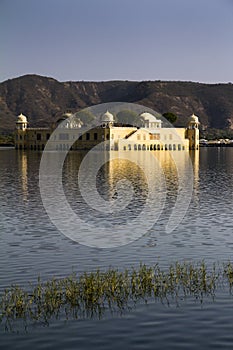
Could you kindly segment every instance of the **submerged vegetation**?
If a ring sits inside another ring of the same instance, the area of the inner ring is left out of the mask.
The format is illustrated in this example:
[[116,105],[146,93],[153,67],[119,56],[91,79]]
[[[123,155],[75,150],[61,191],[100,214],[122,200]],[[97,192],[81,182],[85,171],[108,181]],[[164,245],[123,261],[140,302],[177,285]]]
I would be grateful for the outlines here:
[[214,297],[216,288],[228,284],[231,290],[233,283],[233,264],[229,263],[217,268],[214,264],[211,269],[207,268],[206,264],[202,262],[196,264],[190,263],[179,263],[177,262],[164,271],[157,264],[151,268],[141,264],[138,269],[127,269],[123,271],[110,268],[106,271],[102,272],[98,270],[96,272],[84,273],[78,276],[74,274],[66,278],[58,279],[54,278],[46,282],[42,282],[39,277],[36,285],[30,285],[28,289],[24,289],[19,286],[14,285],[4,291],[0,298],[0,319],[7,327],[14,321],[18,320],[43,322],[48,324],[49,320],[54,317],[65,316],[67,320],[70,317],[78,318],[101,317],[106,310],[113,312],[123,312],[134,305],[138,302],[156,299],[168,302],[172,299],[179,303],[179,298],[184,298],[191,296],[202,301],[204,296],[209,296]]

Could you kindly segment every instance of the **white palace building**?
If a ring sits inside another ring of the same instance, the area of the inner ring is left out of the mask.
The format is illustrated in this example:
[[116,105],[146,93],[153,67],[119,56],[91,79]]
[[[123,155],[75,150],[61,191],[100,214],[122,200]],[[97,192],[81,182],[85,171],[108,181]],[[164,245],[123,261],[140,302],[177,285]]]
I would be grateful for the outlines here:
[[193,114],[189,117],[187,127],[183,128],[163,127],[163,122],[152,114],[147,112],[141,113],[139,116],[141,122],[140,127],[136,126],[127,126],[115,123],[113,114],[107,111],[101,116],[100,125],[88,129],[84,128],[81,121],[72,117],[69,113],[64,114],[61,123],[57,127],[45,128],[29,128],[27,117],[22,114],[17,117],[15,136],[15,149],[39,150],[40,151],[44,149],[49,139],[49,149],[60,150],[88,150],[104,141],[104,150],[115,150],[153,151],[174,151],[195,150],[199,150],[199,121],[197,116]]

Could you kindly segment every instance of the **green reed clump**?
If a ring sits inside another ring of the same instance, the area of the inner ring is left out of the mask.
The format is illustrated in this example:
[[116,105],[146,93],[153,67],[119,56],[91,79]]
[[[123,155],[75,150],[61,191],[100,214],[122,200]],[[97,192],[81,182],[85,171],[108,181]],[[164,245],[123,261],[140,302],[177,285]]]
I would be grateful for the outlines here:
[[0,308],[0,313],[2,316],[6,316],[11,318],[14,319],[21,318],[25,318],[27,315],[27,310],[29,310],[29,305],[31,302],[31,300],[27,292],[23,290],[23,289],[16,285],[11,287],[11,288],[6,290],[1,299]]
[[153,298],[161,300],[168,300],[168,298],[176,298],[191,296],[202,299],[204,295],[214,295],[220,277],[227,280],[231,288],[233,284],[233,266],[231,263],[225,264],[223,270],[216,271],[215,264],[208,270],[205,263],[201,262],[196,264],[185,262],[181,263],[177,262],[165,270],[161,270],[158,264],[152,267],[141,264],[137,269],[133,268],[120,271],[118,269],[110,268],[106,271],[102,271],[98,270],[90,273],[84,273],[78,276],[74,274],[65,278],[58,279],[54,278],[43,283],[39,277],[36,285],[32,285],[26,290],[18,286],[14,285],[4,291],[0,300],[0,318],[7,321],[19,319],[48,322],[49,318],[56,317],[64,313],[68,319],[71,315],[76,318],[79,317],[91,317],[96,316],[101,317],[105,309],[121,312],[129,307],[132,303]]
[[226,277],[230,287],[230,289],[232,289],[233,283],[233,264],[231,262],[227,262],[229,263],[224,264],[224,274]]
[[181,288],[185,296],[186,295],[195,295],[196,297],[201,296],[204,294],[214,294],[219,275],[216,271],[215,264],[213,265],[212,269],[209,273],[205,264],[206,263],[202,262],[195,265],[188,263],[182,263],[177,262],[174,267],[170,267],[170,273],[171,277],[170,282],[171,284],[176,283],[175,288],[178,292]]

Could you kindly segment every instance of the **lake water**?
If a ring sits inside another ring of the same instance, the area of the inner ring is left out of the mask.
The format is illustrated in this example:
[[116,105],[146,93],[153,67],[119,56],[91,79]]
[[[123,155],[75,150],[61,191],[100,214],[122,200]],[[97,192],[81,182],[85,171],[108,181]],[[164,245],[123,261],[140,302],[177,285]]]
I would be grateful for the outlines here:
[[[58,230],[50,220],[45,210],[40,195],[39,180],[40,152],[18,152],[13,149],[0,149],[0,292],[12,284],[27,286],[29,282],[35,282],[39,274],[43,280],[53,277],[64,277],[73,272],[88,272],[99,268],[103,270],[110,266],[121,269],[128,267],[138,267],[141,262],[151,266],[158,262],[164,268],[176,261],[199,261],[203,259],[209,264],[225,262],[232,259],[233,251],[233,148],[203,148],[198,152],[190,154],[193,164],[193,190],[190,204],[184,217],[176,229],[168,234],[165,228],[179,194],[177,172],[174,164],[168,156],[158,155],[166,184],[166,193],[160,193],[158,201],[163,198],[163,207],[159,216],[150,229],[130,244],[103,249],[83,245],[69,239]],[[50,325],[30,324],[27,330],[5,331],[4,325],[0,324],[0,349],[120,349],[233,349],[233,300],[228,289],[217,291],[216,300],[206,297],[202,303],[191,297],[180,301],[178,305],[172,302],[168,304],[157,301],[139,304],[121,314],[107,312],[101,319],[91,318],[51,320]],[[96,185],[101,196],[106,200],[117,197],[116,183],[126,177],[133,185],[133,205],[127,207],[122,214],[113,218],[123,226],[129,218],[137,217],[144,206],[149,191],[143,171],[139,170],[132,161],[116,159],[100,169],[97,176]],[[77,152],[69,152],[63,168],[63,185],[67,200],[74,212],[90,221],[95,212],[84,205],[81,199],[77,181],[79,165],[84,155]],[[99,226],[103,217],[96,215],[94,225]],[[105,216],[106,225],[110,224],[108,216]],[[158,180],[158,192],[161,184]]]

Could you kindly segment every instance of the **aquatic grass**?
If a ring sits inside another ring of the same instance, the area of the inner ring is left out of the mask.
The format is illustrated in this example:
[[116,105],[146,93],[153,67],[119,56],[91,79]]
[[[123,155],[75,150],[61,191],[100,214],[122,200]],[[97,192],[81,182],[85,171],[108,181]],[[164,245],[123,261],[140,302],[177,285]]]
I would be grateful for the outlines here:
[[228,283],[230,288],[231,293],[232,292],[233,282],[233,263],[229,262],[224,264],[224,277],[226,277]]
[[151,267],[142,264],[137,268],[126,269],[122,271],[112,268],[105,271],[96,270],[98,271],[76,275],[75,273],[65,278],[53,278],[50,280],[42,282],[40,277],[35,285],[29,284],[28,290],[17,285],[13,285],[2,293],[0,300],[0,319],[7,323],[14,320],[37,321],[48,323],[51,318],[57,318],[64,314],[66,318],[101,317],[106,310],[113,312],[123,312],[134,305],[139,302],[156,299],[168,302],[172,299],[178,300],[191,296],[202,301],[204,296],[215,297],[215,292],[221,281],[228,284],[231,291],[233,286],[233,265],[229,262],[221,267],[216,268],[215,264],[210,268],[207,267],[204,261],[198,263],[184,262],[176,262],[164,271],[157,264]]

